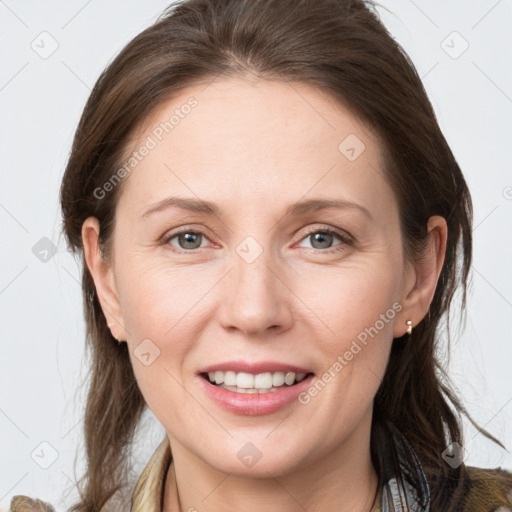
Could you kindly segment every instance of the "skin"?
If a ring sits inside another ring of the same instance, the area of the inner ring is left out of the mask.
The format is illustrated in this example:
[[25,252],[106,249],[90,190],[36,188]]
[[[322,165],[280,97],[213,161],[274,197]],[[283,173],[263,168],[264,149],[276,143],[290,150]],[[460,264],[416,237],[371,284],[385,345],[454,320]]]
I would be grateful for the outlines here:
[[[233,76],[188,89],[156,109],[131,142],[130,150],[136,149],[158,124],[193,95],[199,105],[139,163],[126,179],[117,205],[112,261],[103,261],[98,249],[99,224],[93,217],[84,221],[82,233],[86,258],[104,313],[115,337],[127,341],[137,382],[150,408],[167,432],[174,459],[166,480],[164,510],[231,511],[370,510],[377,488],[377,475],[370,461],[370,432],[373,399],[384,374],[393,339],[406,333],[408,319],[415,327],[427,313],[444,260],[447,231],[445,219],[435,216],[428,221],[428,246],[420,263],[404,261],[397,200],[384,175],[380,143],[376,135],[325,93],[303,84],[288,84]],[[308,404],[295,403],[273,414],[249,417],[225,411],[209,400],[199,385],[196,373],[200,367],[227,360],[278,361],[304,366],[320,377],[367,327],[373,325],[396,302],[402,308]],[[169,196],[198,198],[216,203],[220,210],[218,217],[171,207],[142,219],[143,212]],[[314,198],[343,199],[367,208],[371,218],[357,208],[327,209],[299,215],[285,215],[289,204]],[[367,147],[356,160],[350,161],[337,148],[349,134],[355,134]],[[149,366],[142,365],[133,352],[143,339],[151,339],[161,353]],[[253,263],[247,263],[235,249],[250,234],[264,251]],[[177,236],[163,243],[158,240],[180,227],[204,233],[192,250]],[[262,458],[250,469],[241,463],[236,453],[249,441],[261,451]],[[352,236],[352,243],[335,237],[322,242],[310,235],[329,227]]]

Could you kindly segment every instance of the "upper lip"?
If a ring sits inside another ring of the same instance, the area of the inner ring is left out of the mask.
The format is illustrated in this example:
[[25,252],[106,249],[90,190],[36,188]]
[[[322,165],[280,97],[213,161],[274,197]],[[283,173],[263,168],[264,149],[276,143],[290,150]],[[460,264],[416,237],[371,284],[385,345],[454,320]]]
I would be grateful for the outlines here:
[[281,372],[308,373],[312,373],[311,371],[305,368],[286,363],[270,361],[255,362],[251,363],[242,361],[228,361],[220,363],[216,363],[200,369],[197,373],[207,373],[217,371],[233,371],[237,373],[242,372],[248,373],[256,375],[268,372]]

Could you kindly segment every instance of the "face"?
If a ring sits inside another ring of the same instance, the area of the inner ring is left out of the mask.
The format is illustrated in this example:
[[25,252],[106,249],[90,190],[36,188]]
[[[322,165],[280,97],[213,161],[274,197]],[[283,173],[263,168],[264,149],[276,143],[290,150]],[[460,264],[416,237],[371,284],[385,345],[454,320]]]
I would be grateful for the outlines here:
[[[310,464],[340,449],[358,436],[368,438],[373,399],[384,373],[393,338],[406,333],[406,304],[414,277],[403,257],[397,200],[385,178],[379,140],[346,109],[319,91],[304,85],[230,78],[188,89],[155,111],[131,142],[128,153],[140,149],[150,136],[156,143],[127,176],[117,205],[110,281],[115,298],[105,309],[116,318],[118,333],[127,341],[136,379],[149,407],[167,431],[172,446],[221,471],[242,474],[281,474],[299,465]],[[253,379],[234,374],[238,386],[261,385],[266,390],[271,381],[277,392],[237,393],[206,382],[205,371],[238,371],[243,373],[272,375]],[[198,101],[168,133],[154,130],[192,97]],[[307,374],[300,384],[279,386],[281,371]],[[245,454],[262,456],[252,469],[243,463]],[[191,210],[171,197],[203,204]]]

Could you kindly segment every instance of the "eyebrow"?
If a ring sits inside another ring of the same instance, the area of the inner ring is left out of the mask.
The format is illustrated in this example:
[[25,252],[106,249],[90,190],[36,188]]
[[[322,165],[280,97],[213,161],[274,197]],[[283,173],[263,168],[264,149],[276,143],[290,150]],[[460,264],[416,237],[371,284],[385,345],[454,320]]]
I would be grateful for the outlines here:
[[[210,215],[220,216],[221,210],[215,203],[198,199],[177,197],[169,197],[157,203],[156,203],[143,213],[141,217],[146,218],[154,213],[162,211],[172,207],[176,207],[190,211]],[[328,209],[355,209],[360,211],[372,220],[372,214],[363,206],[346,200],[330,199],[311,199],[304,201],[300,201],[289,206],[286,211],[286,215],[303,215],[310,212]]]

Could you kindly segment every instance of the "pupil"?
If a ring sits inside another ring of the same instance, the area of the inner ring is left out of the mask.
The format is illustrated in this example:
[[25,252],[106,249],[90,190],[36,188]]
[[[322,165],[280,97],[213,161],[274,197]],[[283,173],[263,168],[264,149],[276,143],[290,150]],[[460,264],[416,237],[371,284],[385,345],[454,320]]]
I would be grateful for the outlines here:
[[[328,233],[314,233],[313,238],[314,242],[320,242],[320,244],[325,244],[322,246],[317,248],[326,248],[332,243],[333,235]],[[316,249],[317,247],[313,244],[313,245]]]
[[[201,235],[197,233],[185,233],[180,235],[180,244],[183,248],[190,249],[194,249],[199,247],[200,245],[200,238],[199,238]],[[199,245],[197,242],[199,239]]]

